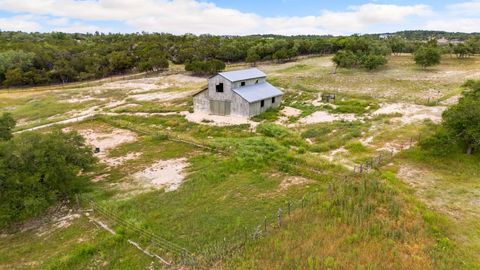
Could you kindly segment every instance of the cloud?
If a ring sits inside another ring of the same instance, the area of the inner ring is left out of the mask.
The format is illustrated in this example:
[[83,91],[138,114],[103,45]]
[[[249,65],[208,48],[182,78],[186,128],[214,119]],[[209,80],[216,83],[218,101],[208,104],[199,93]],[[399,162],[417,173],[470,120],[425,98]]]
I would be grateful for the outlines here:
[[428,21],[425,25],[423,29],[430,30],[440,30],[454,32],[465,32],[469,33],[476,32],[480,32],[480,18],[448,18],[450,19],[445,19]]
[[28,15],[24,15],[22,16],[16,16],[5,18],[0,18],[0,30],[5,31],[20,31],[31,32],[40,31],[41,29],[41,25],[37,22],[38,18],[38,17]]
[[[177,34],[189,33],[200,34],[206,33],[213,34],[234,34],[238,35],[274,33],[279,34],[322,34],[327,33],[340,34],[367,31],[375,26],[400,24],[412,16],[424,17],[432,14],[430,7],[425,5],[396,5],[369,3],[357,6],[353,6],[342,12],[324,11],[317,16],[289,17],[263,17],[253,13],[246,13],[233,9],[219,7],[212,3],[194,0],[66,0],[32,1],[28,0],[0,0],[0,9],[5,11],[80,20],[85,21],[106,21],[128,26],[130,31],[167,32]],[[93,25],[82,27],[66,28],[73,25],[69,25],[59,29],[89,31],[94,29]]]
[[480,16],[480,1],[472,1],[468,2],[465,2],[454,4],[447,6],[447,9],[454,15],[459,15],[476,16]]
[[48,25],[57,26],[65,26],[69,24],[70,22],[70,20],[69,19],[65,17],[60,17],[62,18],[56,18],[47,20],[46,22]]

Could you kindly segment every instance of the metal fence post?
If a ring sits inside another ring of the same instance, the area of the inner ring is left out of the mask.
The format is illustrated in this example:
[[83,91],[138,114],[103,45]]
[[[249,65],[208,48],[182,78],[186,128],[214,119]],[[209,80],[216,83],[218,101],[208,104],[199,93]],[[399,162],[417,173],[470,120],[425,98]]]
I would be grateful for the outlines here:
[[264,220],[264,228],[266,234],[267,231],[267,218],[265,215]]
[[282,221],[282,209],[280,208],[279,207],[277,215],[278,221],[278,226],[281,227]]

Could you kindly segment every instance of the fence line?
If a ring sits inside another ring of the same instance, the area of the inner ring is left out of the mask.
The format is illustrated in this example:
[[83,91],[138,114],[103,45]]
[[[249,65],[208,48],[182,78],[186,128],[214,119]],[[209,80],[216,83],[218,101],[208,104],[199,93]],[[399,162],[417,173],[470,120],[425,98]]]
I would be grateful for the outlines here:
[[[395,151],[392,149],[393,150],[380,152],[379,154],[363,162],[358,165],[355,165],[353,171],[355,173],[365,173],[372,169],[377,168],[383,165],[384,161],[391,160],[395,154]],[[405,149],[411,148],[416,142],[414,137],[410,137],[409,141],[403,142],[401,143],[399,152]],[[420,140],[420,136],[418,136],[418,141]]]
[[[93,211],[108,219],[113,221],[138,234],[149,240],[151,244],[158,248],[162,251],[166,253],[167,255],[172,256],[173,262],[178,263],[185,265],[189,265],[195,268],[195,258],[192,253],[185,248],[180,246],[165,239],[151,232],[141,228],[134,224],[122,218],[113,212],[103,207],[91,200],[86,200],[86,203],[91,207]],[[77,202],[80,206],[80,201],[85,201],[81,196],[77,195]],[[158,258],[162,258],[159,255],[154,254],[152,255]]]
[[[96,208],[98,212],[139,233],[148,239],[151,239],[152,244],[156,245],[161,249],[171,253],[180,259],[175,262],[195,268],[198,265],[208,265],[226,257],[244,250],[248,243],[255,241],[269,234],[282,227],[285,222],[285,218],[290,216],[294,211],[304,209],[308,205],[319,204],[318,193],[310,193],[310,196],[305,196],[299,200],[290,200],[273,213],[264,216],[263,221],[254,226],[250,230],[245,227],[238,229],[232,234],[223,238],[223,240],[206,247],[194,254],[179,246],[140,228],[120,218],[113,213],[97,205]],[[216,147],[204,142],[202,143],[183,138],[178,135],[174,135],[169,132],[157,133],[127,126],[126,128],[144,135],[155,135],[159,136],[164,135],[167,140],[191,145],[221,154],[228,154],[230,151]],[[383,152],[359,165],[354,167],[354,174],[365,173],[370,169],[377,168],[394,156],[394,150]],[[287,161],[273,160],[281,163],[285,166],[291,166],[302,170],[306,170],[316,174],[321,174],[322,172],[305,164],[301,164],[287,163]],[[401,144],[401,150],[411,147],[416,143],[412,136],[410,140]],[[331,194],[333,187],[331,183],[327,191]],[[348,180],[348,176],[343,174],[343,181]],[[310,198],[316,196],[316,201]]]

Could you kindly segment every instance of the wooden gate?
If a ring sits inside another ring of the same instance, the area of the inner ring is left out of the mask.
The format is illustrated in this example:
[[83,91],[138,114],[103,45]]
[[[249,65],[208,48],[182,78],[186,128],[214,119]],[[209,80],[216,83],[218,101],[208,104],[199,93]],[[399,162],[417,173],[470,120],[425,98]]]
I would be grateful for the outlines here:
[[212,100],[210,102],[210,110],[212,114],[217,115],[230,115],[230,111],[231,103],[230,101]]

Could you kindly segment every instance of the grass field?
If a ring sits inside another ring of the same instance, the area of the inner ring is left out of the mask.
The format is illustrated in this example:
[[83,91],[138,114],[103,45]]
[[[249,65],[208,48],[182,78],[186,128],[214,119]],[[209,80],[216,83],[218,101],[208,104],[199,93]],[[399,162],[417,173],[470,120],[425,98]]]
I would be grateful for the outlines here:
[[[428,136],[428,128],[438,122],[442,111],[456,100],[465,79],[480,78],[480,57],[458,60],[445,56],[441,65],[424,71],[414,65],[409,55],[390,57],[387,66],[375,72],[339,69],[334,75],[330,56],[315,57],[282,64],[260,64],[259,68],[266,72],[270,82],[286,91],[281,109],[266,112],[246,124],[223,126],[210,121],[189,122],[186,117],[191,109],[191,95],[206,84],[206,79],[180,74],[115,81],[103,81],[57,87],[6,91],[0,93],[0,110],[11,112],[18,122],[17,132],[59,122],[59,127],[77,131],[101,148],[99,164],[89,176],[93,181],[80,196],[83,209],[90,209],[89,200],[115,214],[118,218],[188,250],[197,258],[197,268],[245,269],[476,269],[480,267],[479,157],[469,157],[459,154],[448,159],[434,159],[414,146],[419,136]],[[72,201],[65,209],[28,222],[16,231],[4,232],[0,237],[0,269],[123,269],[168,268],[162,262],[143,253],[128,241],[135,241],[142,249],[158,254],[168,260],[174,258],[172,253],[159,248],[148,238],[125,225],[97,212],[77,213],[71,209],[77,204]],[[353,174],[353,168],[380,153],[390,153],[383,166],[364,175]],[[149,176],[179,178],[181,183],[176,187],[155,184]],[[307,201],[306,206],[287,214],[287,202]],[[337,93],[336,102],[326,103],[319,99],[321,93]],[[283,210],[283,225],[278,227],[278,208]],[[268,234],[257,237],[264,225],[267,217]],[[117,232],[113,235],[98,224],[103,224]],[[248,244],[239,248],[235,245],[246,239]],[[39,130],[46,131],[56,127],[48,125]]]

